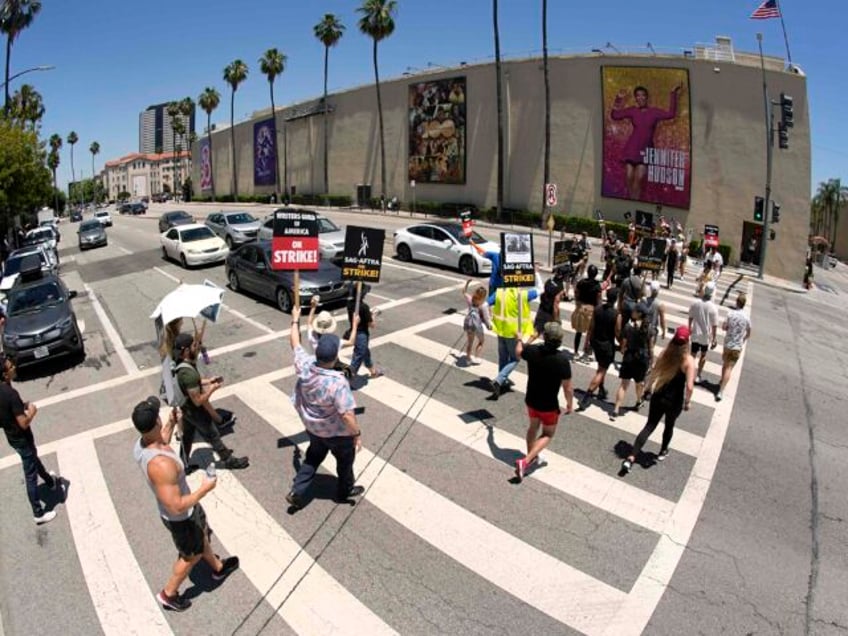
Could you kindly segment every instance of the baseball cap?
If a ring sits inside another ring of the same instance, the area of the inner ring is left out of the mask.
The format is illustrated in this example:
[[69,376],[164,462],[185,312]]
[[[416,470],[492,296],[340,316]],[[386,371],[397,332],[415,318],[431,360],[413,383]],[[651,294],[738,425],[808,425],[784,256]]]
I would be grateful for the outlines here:
[[336,330],[337,323],[336,319],[326,310],[320,312],[316,317],[313,323],[313,331],[318,334],[327,334],[332,333]]
[[178,357],[180,352],[184,349],[189,347],[193,344],[194,340],[193,335],[184,332],[177,335],[174,342],[174,350],[173,348],[174,357]]
[[711,298],[715,290],[715,282],[710,282],[705,285],[703,292],[703,298]]
[[134,426],[142,435],[150,431],[156,426],[159,416],[160,402],[158,398],[154,396],[150,396],[136,405],[133,410],[131,418]]
[[684,326],[679,326],[675,331],[672,341],[675,344],[684,344],[688,342],[690,337],[690,331],[688,327]]
[[658,281],[652,281],[650,285],[651,292],[654,293],[658,292],[660,289],[660,282]]
[[340,345],[340,340],[338,336],[328,332],[320,337],[315,352],[317,361],[324,363],[336,361]]
[[553,321],[545,323],[544,328],[544,335],[545,341],[554,341],[561,342],[563,338],[563,330],[560,323]]

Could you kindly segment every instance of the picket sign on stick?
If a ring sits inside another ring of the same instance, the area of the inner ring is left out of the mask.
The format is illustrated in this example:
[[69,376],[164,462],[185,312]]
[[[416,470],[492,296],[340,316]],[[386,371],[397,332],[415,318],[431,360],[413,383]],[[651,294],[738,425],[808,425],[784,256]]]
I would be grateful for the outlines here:
[[294,280],[293,284],[294,290],[294,306],[300,307],[300,270],[297,268],[294,272]]
[[356,287],[355,304],[353,316],[359,315],[361,296],[362,288],[362,284],[361,280],[356,282]]

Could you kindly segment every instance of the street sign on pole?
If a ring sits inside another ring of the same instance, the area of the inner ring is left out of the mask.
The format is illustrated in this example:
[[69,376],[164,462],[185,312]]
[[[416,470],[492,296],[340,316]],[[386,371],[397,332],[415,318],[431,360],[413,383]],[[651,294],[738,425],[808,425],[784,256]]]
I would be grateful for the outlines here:
[[546,202],[548,207],[552,207],[557,205],[557,185],[553,183],[545,184],[545,192]]

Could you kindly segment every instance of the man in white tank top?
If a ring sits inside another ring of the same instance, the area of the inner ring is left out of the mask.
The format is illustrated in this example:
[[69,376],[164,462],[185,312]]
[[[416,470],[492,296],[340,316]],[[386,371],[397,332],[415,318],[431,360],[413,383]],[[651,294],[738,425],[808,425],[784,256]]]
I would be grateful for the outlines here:
[[184,464],[170,446],[171,437],[182,416],[179,409],[172,409],[169,419],[163,424],[159,416],[160,400],[152,396],[136,405],[132,413],[132,422],[142,437],[134,444],[133,454],[155,496],[160,516],[164,524],[170,531],[179,556],[173,567],[171,575],[164,587],[157,595],[157,600],[166,610],[183,611],[191,607],[191,602],[179,594],[179,588],[196,563],[202,559],[211,567],[213,580],[220,582],[239,567],[238,557],[232,556],[222,561],[213,551],[209,543],[210,530],[203,510],[199,503],[202,498],[216,486],[216,478],[207,476],[196,491],[192,492],[187,484]]

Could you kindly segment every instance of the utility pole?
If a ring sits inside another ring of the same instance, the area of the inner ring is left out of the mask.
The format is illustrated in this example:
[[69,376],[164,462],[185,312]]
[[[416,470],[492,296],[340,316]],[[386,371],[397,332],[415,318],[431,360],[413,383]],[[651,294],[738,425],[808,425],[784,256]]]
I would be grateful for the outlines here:
[[768,91],[762,44],[763,37],[762,33],[757,33],[762,73],[766,131],[767,166],[764,203],[763,230],[760,242],[760,256],[758,278],[763,279],[769,239],[771,184],[772,174],[773,150],[772,111]]

